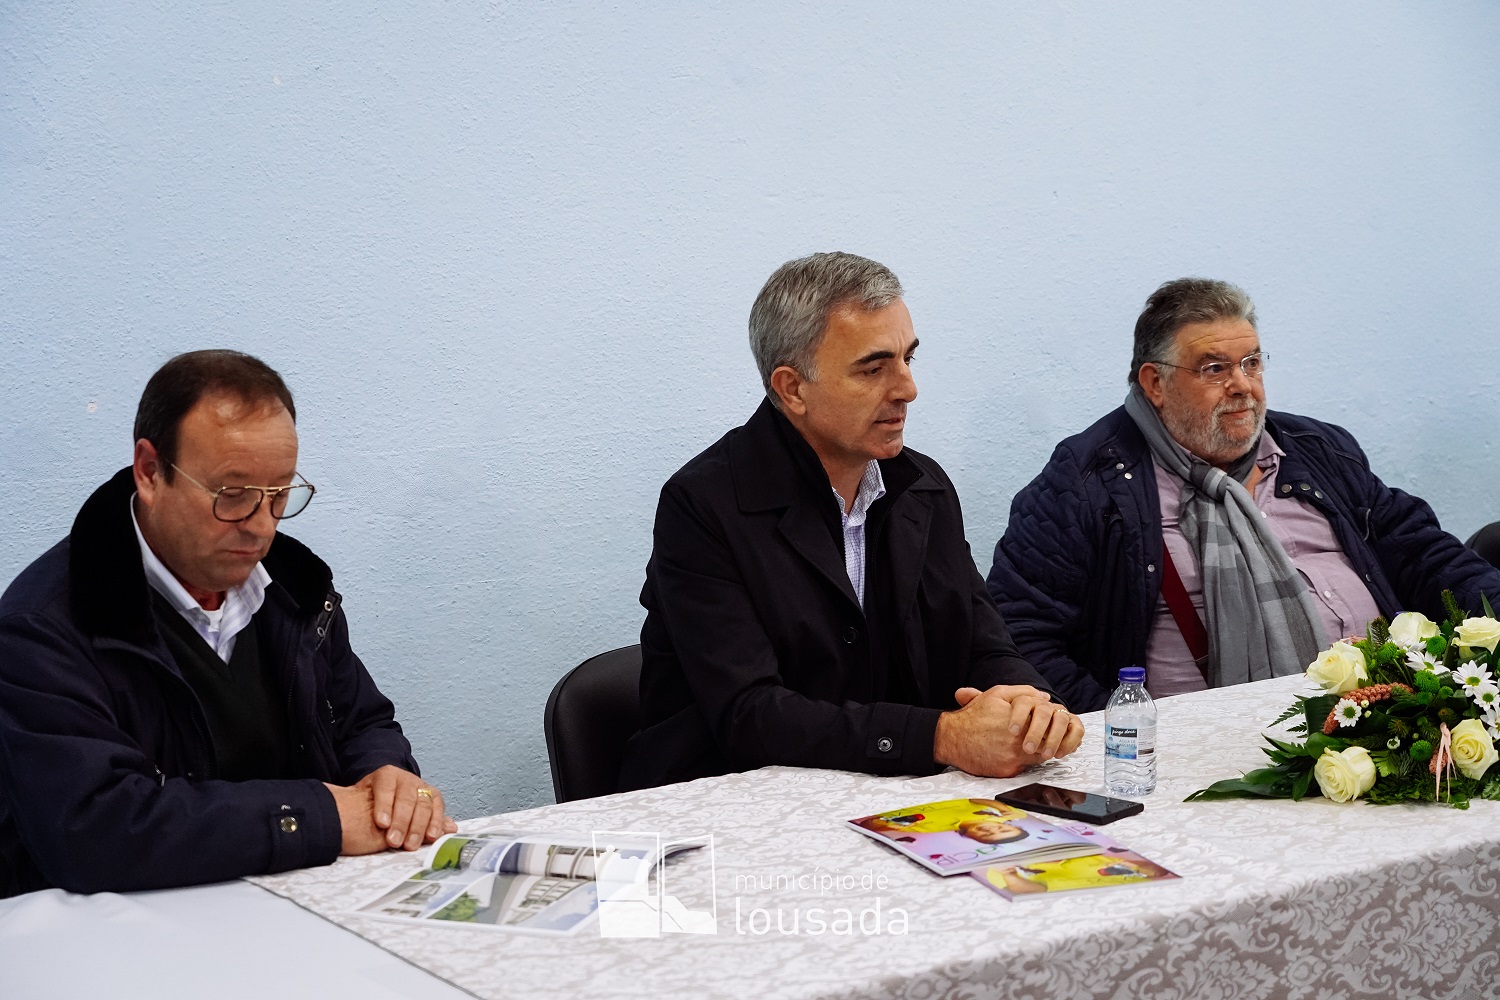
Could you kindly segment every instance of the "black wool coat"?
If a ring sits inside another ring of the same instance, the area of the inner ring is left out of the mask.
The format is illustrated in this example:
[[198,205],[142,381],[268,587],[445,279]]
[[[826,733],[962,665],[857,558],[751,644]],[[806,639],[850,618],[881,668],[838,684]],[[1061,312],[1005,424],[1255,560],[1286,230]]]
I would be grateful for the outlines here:
[[648,612],[641,634],[643,728],[627,745],[620,782],[628,789],[777,764],[894,775],[934,773],[933,740],[939,713],[954,708],[957,688],[1026,683],[1051,691],[1045,681],[1018,653],[971,557],[955,488],[935,461],[909,449],[880,464],[887,494],[870,507],[866,528],[866,601],[861,609],[845,568],[839,507],[817,455],[780,412],[765,401],[747,424],[730,432],[676,473],[662,489],[655,522],[653,551],[640,601]]

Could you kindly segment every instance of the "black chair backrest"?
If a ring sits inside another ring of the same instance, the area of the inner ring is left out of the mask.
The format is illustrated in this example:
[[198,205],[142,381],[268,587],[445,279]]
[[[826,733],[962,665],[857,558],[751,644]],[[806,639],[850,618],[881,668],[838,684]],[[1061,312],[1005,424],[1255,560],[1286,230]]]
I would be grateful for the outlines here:
[[556,800],[562,802],[614,793],[617,789],[624,746],[640,726],[639,691],[642,652],[638,644],[591,656],[556,683],[545,707],[544,728]]
[[[1482,528],[1472,537],[1468,541],[1466,545],[1475,551],[1493,566],[1500,567],[1500,522],[1494,522]],[[1486,595],[1491,597],[1492,604],[1496,598],[1492,595]]]

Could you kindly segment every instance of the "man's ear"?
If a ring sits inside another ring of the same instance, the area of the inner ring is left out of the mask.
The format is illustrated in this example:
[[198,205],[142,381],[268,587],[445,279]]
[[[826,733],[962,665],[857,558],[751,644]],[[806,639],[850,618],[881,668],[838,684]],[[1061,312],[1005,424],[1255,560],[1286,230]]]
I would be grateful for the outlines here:
[[148,506],[154,501],[155,494],[164,484],[164,470],[155,446],[148,440],[142,438],[135,443],[132,470],[137,492],[142,501]]
[[772,372],[770,379],[771,388],[781,402],[781,408],[784,413],[800,417],[806,414],[807,405],[802,396],[802,390],[807,381],[794,367],[784,365],[777,368]]
[[1159,410],[1163,407],[1165,399],[1165,378],[1157,365],[1148,362],[1142,364],[1137,374],[1138,381],[1147,399]]

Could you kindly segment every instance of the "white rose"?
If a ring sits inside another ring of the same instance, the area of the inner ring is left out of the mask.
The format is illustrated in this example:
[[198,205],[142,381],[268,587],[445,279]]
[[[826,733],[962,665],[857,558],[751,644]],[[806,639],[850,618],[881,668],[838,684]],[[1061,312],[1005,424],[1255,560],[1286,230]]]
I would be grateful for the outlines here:
[[1367,750],[1361,747],[1356,746],[1337,752],[1328,748],[1314,766],[1314,776],[1323,795],[1335,802],[1347,802],[1359,797],[1374,786],[1376,778],[1376,768]]
[[1473,648],[1481,647],[1493,653],[1500,642],[1500,622],[1488,617],[1467,618],[1455,631],[1455,639],[1462,646]]
[[1483,722],[1477,719],[1469,719],[1460,723],[1452,729],[1450,747],[1454,763],[1462,774],[1472,779],[1479,779],[1500,757]]
[[1438,635],[1439,631],[1438,626],[1419,612],[1404,612],[1397,615],[1390,624],[1389,631],[1391,640],[1399,646],[1408,649],[1412,649],[1424,644],[1429,639]]
[[1337,641],[1329,649],[1321,653],[1307,669],[1307,677],[1331,693],[1342,694],[1360,687],[1368,677],[1363,653],[1357,648],[1344,641]]

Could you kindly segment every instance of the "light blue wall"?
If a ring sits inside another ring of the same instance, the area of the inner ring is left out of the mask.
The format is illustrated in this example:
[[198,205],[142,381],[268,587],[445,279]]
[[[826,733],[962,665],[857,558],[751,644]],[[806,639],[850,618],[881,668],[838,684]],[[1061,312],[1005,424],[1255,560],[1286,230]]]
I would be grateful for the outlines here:
[[754,408],[759,389],[745,344],[745,315],[762,281],[784,259],[818,249],[850,249],[889,263],[905,281],[922,348],[909,442],[944,461],[965,498],[970,539],[982,564],[1005,523],[1009,497],[1037,472],[1057,438],[1081,428],[1122,398],[1132,319],[1155,284],[1190,272],[1235,279],[1258,299],[1274,404],[1347,424],[1389,482],[1421,492],[1461,536],[1499,515],[1495,435],[1500,208],[1500,7],[1492,3],[1042,4],[555,4],[315,2],[59,3],[4,0],[0,35],[0,582],[65,533],[87,492],[128,460],[132,409],[147,375],[174,352],[213,345],[247,349],[284,371],[300,401],[304,470],[321,494],[294,529],[336,568],[360,651],[398,707],[427,770],[465,815],[526,806],[551,798],[540,716],[552,682],[586,654],[634,641],[656,491],[668,474]]

